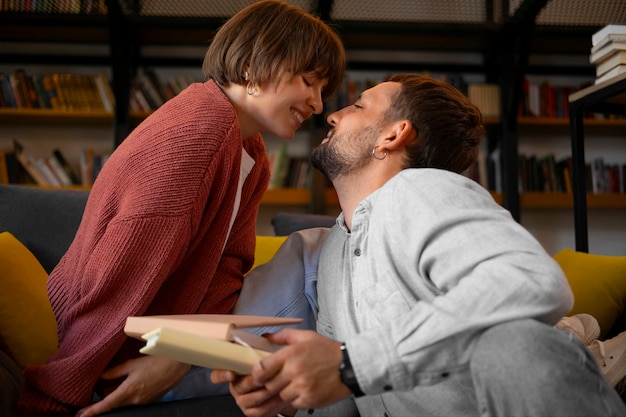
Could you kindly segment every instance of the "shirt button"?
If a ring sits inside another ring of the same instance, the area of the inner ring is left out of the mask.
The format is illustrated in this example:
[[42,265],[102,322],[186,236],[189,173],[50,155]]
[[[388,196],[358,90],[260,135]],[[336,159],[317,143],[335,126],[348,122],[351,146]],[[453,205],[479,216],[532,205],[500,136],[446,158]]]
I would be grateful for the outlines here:
[[354,251],[354,255],[356,256],[360,256],[361,254],[361,250],[359,249],[355,249]]

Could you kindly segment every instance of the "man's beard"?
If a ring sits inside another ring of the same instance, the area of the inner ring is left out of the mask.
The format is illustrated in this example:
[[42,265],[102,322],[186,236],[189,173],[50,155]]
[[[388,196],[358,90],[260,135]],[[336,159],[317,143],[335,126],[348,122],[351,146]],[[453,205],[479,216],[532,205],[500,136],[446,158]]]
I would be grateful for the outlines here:
[[[345,176],[364,166],[371,161],[371,151],[373,148],[373,143],[379,130],[378,125],[371,125],[363,128],[350,137],[336,135],[329,141],[318,146],[311,150],[310,155],[310,159],[312,166],[322,172],[331,182],[340,176]],[[344,150],[346,146],[352,146],[353,151],[349,153],[346,152],[340,153],[336,144],[343,144]]]

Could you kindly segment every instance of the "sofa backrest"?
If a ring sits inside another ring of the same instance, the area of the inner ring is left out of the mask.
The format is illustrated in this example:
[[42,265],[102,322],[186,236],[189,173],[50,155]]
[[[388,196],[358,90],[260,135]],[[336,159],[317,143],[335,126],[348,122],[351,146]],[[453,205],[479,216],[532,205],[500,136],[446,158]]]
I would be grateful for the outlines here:
[[44,189],[26,186],[8,185],[0,185],[0,232],[9,231],[33,253],[48,273],[54,268],[71,243],[78,228],[87,201],[88,191],[84,190],[52,189]]

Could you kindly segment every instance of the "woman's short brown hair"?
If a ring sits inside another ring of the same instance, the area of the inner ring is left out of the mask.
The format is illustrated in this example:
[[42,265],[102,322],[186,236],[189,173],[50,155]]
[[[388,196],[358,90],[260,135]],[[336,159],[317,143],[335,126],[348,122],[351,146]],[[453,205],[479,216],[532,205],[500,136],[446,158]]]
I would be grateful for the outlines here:
[[329,80],[321,96],[326,99],[337,91],[342,81],[346,65],[345,51],[342,42],[336,32],[317,17],[306,12],[300,8],[281,1],[273,0],[263,0],[252,4],[235,14],[219,29],[212,41],[204,58],[203,71],[206,79],[214,79],[219,85],[226,85],[230,83],[245,84],[244,73],[245,64],[249,66],[249,81],[255,86],[265,86],[271,82],[279,80],[286,71],[294,74],[313,73],[319,78]]

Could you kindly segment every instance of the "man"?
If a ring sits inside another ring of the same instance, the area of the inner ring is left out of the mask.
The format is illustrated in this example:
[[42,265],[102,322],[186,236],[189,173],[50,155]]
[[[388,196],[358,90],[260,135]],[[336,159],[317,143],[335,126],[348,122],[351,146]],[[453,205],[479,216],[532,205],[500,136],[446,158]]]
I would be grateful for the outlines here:
[[552,327],[572,307],[573,297],[562,271],[535,239],[494,202],[486,190],[459,174],[474,162],[483,132],[480,113],[462,94],[447,84],[417,75],[399,75],[364,92],[355,104],[328,116],[332,128],[320,146],[312,151],[311,162],[334,183],[342,210],[336,225],[327,236],[319,259],[317,332],[289,329],[269,336],[274,343],[287,345],[258,364],[250,376],[240,377],[226,371],[213,371],[213,382],[231,382],[230,389],[241,409],[250,417],[292,414],[298,409],[313,415],[407,416],[412,415],[526,416],[625,415],[626,408],[614,389],[604,379],[589,353],[574,335]]

